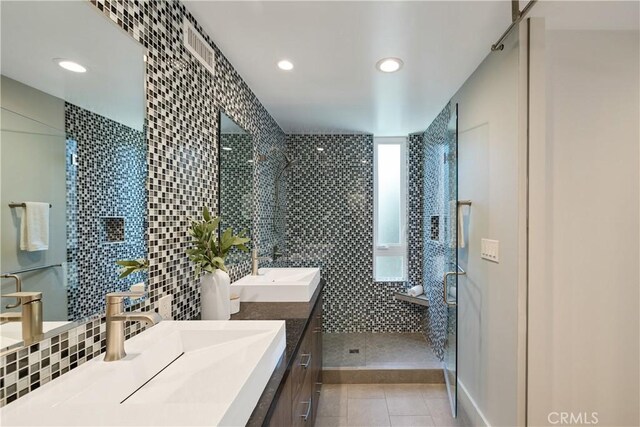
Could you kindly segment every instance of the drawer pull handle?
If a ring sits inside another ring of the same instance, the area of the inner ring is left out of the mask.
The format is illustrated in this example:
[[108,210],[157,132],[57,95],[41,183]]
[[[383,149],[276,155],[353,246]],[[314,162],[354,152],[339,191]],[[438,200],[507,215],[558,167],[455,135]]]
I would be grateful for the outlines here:
[[306,361],[307,362],[301,362],[300,365],[306,369],[309,365],[311,361],[312,357],[312,355],[310,354],[302,354],[301,357],[301,359],[305,357],[308,357]]
[[324,383],[320,382],[316,382],[315,384],[318,389],[316,391],[317,394],[321,394],[322,389],[321,391],[322,385]]
[[312,407],[312,396],[308,401],[304,401],[300,403],[306,403],[308,406],[305,414],[300,415],[306,423],[310,415]]

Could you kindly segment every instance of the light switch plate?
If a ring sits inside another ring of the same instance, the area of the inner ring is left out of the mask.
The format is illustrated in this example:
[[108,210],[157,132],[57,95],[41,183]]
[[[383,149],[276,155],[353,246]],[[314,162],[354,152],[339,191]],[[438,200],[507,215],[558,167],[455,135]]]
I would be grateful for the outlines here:
[[487,239],[483,238],[481,242],[481,258],[494,262],[499,263],[499,241],[495,240]]
[[172,320],[172,295],[167,295],[159,299],[158,310],[159,315],[161,316],[163,320]]

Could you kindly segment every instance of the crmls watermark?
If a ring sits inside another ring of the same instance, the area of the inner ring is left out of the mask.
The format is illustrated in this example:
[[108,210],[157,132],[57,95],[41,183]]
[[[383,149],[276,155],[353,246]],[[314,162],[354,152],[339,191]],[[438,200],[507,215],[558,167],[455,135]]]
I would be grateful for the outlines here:
[[549,423],[553,425],[597,425],[599,421],[598,416],[598,412],[554,412],[549,413],[547,418]]

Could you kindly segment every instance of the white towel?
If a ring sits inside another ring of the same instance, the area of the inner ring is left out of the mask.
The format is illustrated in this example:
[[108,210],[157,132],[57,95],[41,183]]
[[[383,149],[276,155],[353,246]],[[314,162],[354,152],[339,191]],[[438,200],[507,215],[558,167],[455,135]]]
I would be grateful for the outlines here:
[[448,296],[449,296],[451,300],[456,301],[457,297],[457,286],[455,283],[451,283],[448,287]]
[[26,202],[23,210],[21,224],[20,249],[26,251],[37,251],[48,250],[49,244],[49,213],[50,207],[49,203],[30,202]]
[[460,248],[464,248],[465,246],[465,234],[464,229],[465,231],[464,222],[464,214],[463,209],[464,205],[458,205],[458,209],[457,213],[458,219],[457,218],[458,226],[458,243]]
[[[464,228],[464,205],[458,205],[457,200],[451,200],[449,203],[449,212],[450,218],[455,218],[453,213],[457,214],[457,233],[454,233],[453,227],[456,225],[449,224],[449,235],[448,239],[450,248],[455,248],[457,244],[460,248],[464,248],[466,240],[465,235]],[[456,243],[455,238],[457,234],[457,241]]]
[[407,294],[410,296],[416,297],[424,293],[424,291],[423,286],[419,285],[418,285],[411,288],[407,291]]

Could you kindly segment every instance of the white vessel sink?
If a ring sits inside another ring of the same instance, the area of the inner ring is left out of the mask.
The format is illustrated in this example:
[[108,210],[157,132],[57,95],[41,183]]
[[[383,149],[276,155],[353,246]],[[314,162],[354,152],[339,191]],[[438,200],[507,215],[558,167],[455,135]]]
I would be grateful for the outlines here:
[[127,358],[113,362],[104,362],[100,356],[0,409],[0,425],[5,426],[32,425],[60,425],[163,426],[167,425],[194,426],[242,426],[246,424],[285,348],[285,326],[283,321],[201,321],[177,322],[165,321],[126,341]]
[[231,284],[231,292],[240,296],[241,302],[306,302],[310,301],[320,281],[320,268],[261,268],[258,276],[248,275]]

